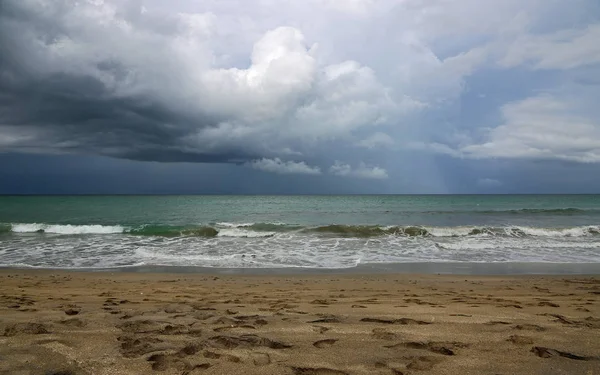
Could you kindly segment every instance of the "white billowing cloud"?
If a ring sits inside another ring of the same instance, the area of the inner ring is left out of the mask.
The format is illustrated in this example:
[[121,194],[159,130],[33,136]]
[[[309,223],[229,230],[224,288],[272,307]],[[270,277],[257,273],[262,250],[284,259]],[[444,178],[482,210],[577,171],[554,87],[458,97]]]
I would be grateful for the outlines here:
[[593,64],[600,64],[600,24],[595,24],[582,29],[575,29],[563,30],[549,34],[535,35],[522,35],[512,43],[499,63],[502,67],[512,67],[524,64],[530,64],[535,69],[570,69]]
[[393,115],[397,115],[404,111],[419,110],[419,104],[411,102],[410,98],[401,98],[395,102],[388,93],[389,89],[382,85],[378,80],[373,70],[354,61],[346,61],[341,63],[326,66],[320,75],[321,79],[315,83],[314,89],[319,95],[313,100],[307,102],[293,113],[288,131],[298,137],[327,138],[339,136],[345,137],[358,128],[390,124]]
[[[309,50],[305,48],[303,52],[296,52],[281,63],[283,68],[278,71],[275,67],[281,62],[276,58],[269,60],[268,68],[259,69],[262,73],[254,73],[255,65],[246,70],[232,69],[207,72],[211,77],[210,87],[215,88],[207,93],[210,104],[206,110],[212,112],[221,107],[220,116],[236,114],[232,119],[209,128],[201,128],[187,138],[190,148],[209,150],[227,147],[252,147],[260,152],[271,154],[273,150],[287,149],[294,153],[293,147],[288,146],[297,142],[306,142],[310,144],[321,141],[348,137],[359,128],[384,126],[393,123],[395,116],[407,112],[420,110],[422,104],[405,97],[395,101],[388,94],[388,90],[379,82],[371,69],[352,61],[326,66],[319,72]],[[294,36],[293,41],[301,45],[302,36],[295,29],[275,29],[270,35],[282,33]],[[285,51],[287,47],[272,45],[274,51]]]
[[270,159],[264,158],[262,159],[256,160],[246,163],[246,165],[258,170],[262,170],[262,171],[280,174],[295,174],[318,175],[322,174],[320,168],[307,165],[305,162],[283,161],[278,158]]
[[238,120],[254,123],[281,117],[282,115],[298,106],[297,101],[309,94],[313,84],[317,79],[317,64],[315,58],[311,56],[303,35],[299,30],[289,27],[281,27],[276,29],[268,31],[254,46],[251,58],[251,66],[246,69],[231,68],[227,69],[209,69],[201,74],[200,83],[206,93],[206,97],[202,102],[206,111],[214,112],[225,116],[234,114]]
[[380,167],[375,166],[371,167],[367,166],[366,164],[361,162],[356,168],[352,168],[349,164],[345,164],[341,162],[337,161],[330,168],[329,172],[334,175],[345,177],[349,177],[365,179],[386,179],[389,177],[387,171]]
[[600,163],[600,121],[596,118],[590,118],[580,115],[577,104],[548,95],[541,95],[505,105],[501,110],[505,121],[502,125],[488,130],[483,142],[462,146],[457,151],[461,156],[471,158],[500,158],[523,159],[562,160],[586,163]]

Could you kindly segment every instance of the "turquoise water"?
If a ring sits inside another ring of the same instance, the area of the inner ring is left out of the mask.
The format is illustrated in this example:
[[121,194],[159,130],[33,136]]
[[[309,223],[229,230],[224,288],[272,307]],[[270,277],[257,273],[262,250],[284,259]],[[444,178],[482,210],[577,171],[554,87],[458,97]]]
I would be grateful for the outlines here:
[[362,263],[426,262],[600,262],[600,195],[559,195],[475,196],[454,196],[0,196],[0,265],[63,268],[105,268],[138,265],[189,265],[209,267],[295,267],[328,268],[352,267]]

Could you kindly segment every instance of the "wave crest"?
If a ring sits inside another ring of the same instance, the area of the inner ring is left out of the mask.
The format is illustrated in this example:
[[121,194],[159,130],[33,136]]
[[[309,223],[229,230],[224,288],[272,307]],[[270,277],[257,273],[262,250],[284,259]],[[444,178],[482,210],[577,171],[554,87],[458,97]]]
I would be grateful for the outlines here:
[[171,237],[186,236],[214,237],[218,234],[217,230],[209,226],[191,227],[169,226],[165,226],[147,225],[125,231],[126,233],[134,235],[149,236]]
[[389,227],[373,226],[347,225],[338,225],[334,224],[332,225],[322,226],[304,229],[304,232],[335,234],[348,237],[373,237],[387,235],[397,235],[414,237],[419,236],[421,237],[430,236],[429,231],[425,228],[413,226],[402,227],[396,226]]
[[193,226],[147,225],[132,227],[127,227],[120,225],[99,225],[95,224],[85,225],[25,223],[15,223],[11,224],[0,224],[0,233],[30,233],[70,235],[103,234],[118,234],[144,236],[169,237],[229,237],[262,238],[273,237],[280,233],[291,233],[297,235],[315,235],[352,238],[366,238],[386,236],[417,237],[457,237],[480,236],[521,237],[579,237],[600,235],[600,226],[584,226],[565,228],[552,228],[517,226],[504,226],[498,227],[476,226],[436,227],[409,226],[349,225],[335,224],[311,227],[287,224],[271,223],[218,224]]
[[502,210],[484,209],[450,210],[443,210],[423,211],[423,213],[432,214],[444,214],[448,215],[457,214],[466,214],[489,215],[508,215],[512,216],[517,215],[562,215],[566,216],[579,215],[600,215],[600,209],[561,208],[552,208],[548,209],[536,208],[522,208],[520,209],[512,209]]
[[124,227],[118,225],[114,226],[94,225],[76,225],[66,224],[62,225],[54,224],[25,223],[26,224],[11,224],[11,232],[18,233],[47,233],[68,235],[87,234],[106,234],[123,233]]

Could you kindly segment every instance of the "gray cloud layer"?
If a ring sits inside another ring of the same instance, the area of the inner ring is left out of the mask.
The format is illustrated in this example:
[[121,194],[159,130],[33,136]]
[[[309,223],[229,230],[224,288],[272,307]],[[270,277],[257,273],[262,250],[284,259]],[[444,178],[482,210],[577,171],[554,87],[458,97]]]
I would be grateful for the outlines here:
[[316,47],[308,45],[303,34],[294,27],[279,27],[266,31],[253,45],[250,65],[242,68],[219,66],[213,45],[224,39],[218,35],[216,15],[209,13],[151,13],[144,7],[128,7],[119,2],[61,2],[7,1],[0,20],[1,82],[1,146],[11,150],[84,152],[132,159],[163,161],[240,162],[266,156],[301,155],[300,149],[311,147],[320,141],[346,137],[355,129],[387,121],[389,114],[399,111],[406,101],[392,99],[370,69],[350,60],[324,65],[314,56]]
[[[281,174],[326,174],[383,181],[391,177],[385,165],[393,152],[415,149],[466,159],[550,159],[592,163],[600,162],[600,125],[593,99],[600,91],[587,77],[599,72],[600,5],[592,0],[564,2],[500,0],[481,1],[320,0],[292,1],[283,9],[277,2],[231,1],[204,3],[179,0],[167,7],[162,1],[62,0],[4,0],[0,14],[0,150],[42,153],[81,153],[136,160],[239,163],[256,169]],[[460,108],[478,104],[460,101],[467,91],[466,81],[481,71],[498,72],[518,69],[553,73],[555,85],[541,94],[530,86],[496,106],[499,121],[483,123],[452,119]],[[580,91],[570,76],[585,69],[589,89]]]

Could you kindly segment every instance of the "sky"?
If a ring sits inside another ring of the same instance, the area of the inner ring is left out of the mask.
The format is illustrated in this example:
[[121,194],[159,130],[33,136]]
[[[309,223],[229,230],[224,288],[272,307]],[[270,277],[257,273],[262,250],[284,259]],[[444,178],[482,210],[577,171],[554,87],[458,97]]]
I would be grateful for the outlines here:
[[416,193],[439,194],[470,193],[600,193],[600,1],[587,0],[169,0],[1,0],[0,5],[0,194],[170,194],[259,194]]

